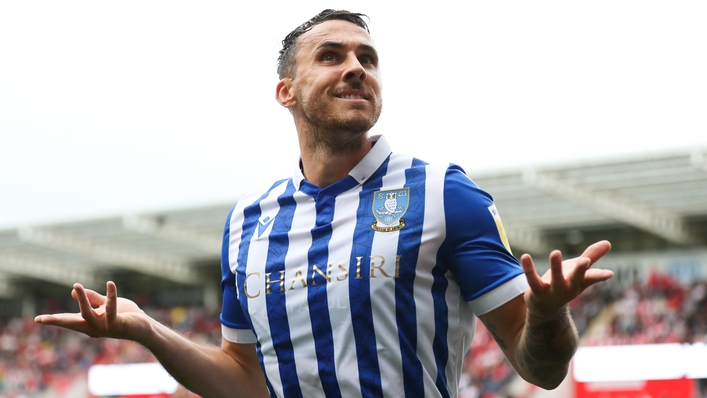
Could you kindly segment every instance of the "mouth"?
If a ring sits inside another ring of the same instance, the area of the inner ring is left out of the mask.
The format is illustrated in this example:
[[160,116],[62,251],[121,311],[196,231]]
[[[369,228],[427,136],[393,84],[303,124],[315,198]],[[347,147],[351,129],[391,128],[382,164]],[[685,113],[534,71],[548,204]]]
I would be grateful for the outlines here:
[[347,99],[366,99],[361,95],[347,94],[349,95],[342,95],[338,96],[338,98]]
[[348,100],[369,100],[368,95],[364,92],[357,90],[348,90],[337,94],[336,97],[337,98]]

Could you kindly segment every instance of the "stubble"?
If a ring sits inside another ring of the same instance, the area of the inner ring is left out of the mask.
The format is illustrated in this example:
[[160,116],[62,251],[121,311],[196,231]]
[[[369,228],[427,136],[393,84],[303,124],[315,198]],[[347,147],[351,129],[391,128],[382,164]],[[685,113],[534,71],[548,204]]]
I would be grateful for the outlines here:
[[[379,118],[382,108],[382,104],[378,98],[372,112],[367,112],[368,104],[350,104],[351,109],[358,112],[353,115],[342,115],[330,106],[325,100],[319,97],[304,98],[300,92],[298,96],[302,102],[302,111],[308,123],[306,130],[310,138],[308,141],[309,149],[316,153],[320,153],[344,155],[360,150],[362,145],[366,142],[368,132],[375,124]],[[356,90],[361,87],[351,87]]]

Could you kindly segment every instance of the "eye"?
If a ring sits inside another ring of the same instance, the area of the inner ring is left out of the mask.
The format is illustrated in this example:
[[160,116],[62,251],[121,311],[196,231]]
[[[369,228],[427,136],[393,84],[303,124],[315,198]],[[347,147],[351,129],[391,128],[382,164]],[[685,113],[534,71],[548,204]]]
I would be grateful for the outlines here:
[[330,52],[326,52],[328,53],[324,53],[321,57],[321,60],[325,62],[332,62],[336,60],[336,55]]
[[362,64],[375,64],[375,58],[369,55],[363,55],[359,57],[359,62]]

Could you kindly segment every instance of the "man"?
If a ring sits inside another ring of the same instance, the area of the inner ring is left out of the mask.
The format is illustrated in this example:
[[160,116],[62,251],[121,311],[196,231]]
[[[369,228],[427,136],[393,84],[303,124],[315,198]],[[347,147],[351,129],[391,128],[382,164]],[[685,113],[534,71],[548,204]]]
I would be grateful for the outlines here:
[[222,257],[223,337],[221,348],[199,346],[146,316],[133,302],[117,297],[115,284],[108,282],[106,297],[76,284],[71,295],[79,302],[80,314],[41,315],[36,322],[65,327],[96,337],[112,337],[134,340],[146,346],[176,379],[193,391],[206,397],[271,396],[295,397],[456,396],[463,356],[471,340],[476,314],[484,322],[513,366],[525,379],[544,388],[554,388],[563,380],[579,340],[566,304],[589,286],[612,276],[610,271],[589,268],[611,248],[607,241],[594,243],[580,257],[563,262],[558,250],[550,254],[551,270],[540,278],[529,255],[521,256],[520,265],[511,253],[491,197],[477,187],[458,166],[435,166],[391,151],[384,137],[368,137],[382,110],[379,58],[361,13],[326,10],[292,32],[282,43],[276,99],[292,113],[298,135],[302,160],[293,177],[242,197],[233,209],[226,224]]

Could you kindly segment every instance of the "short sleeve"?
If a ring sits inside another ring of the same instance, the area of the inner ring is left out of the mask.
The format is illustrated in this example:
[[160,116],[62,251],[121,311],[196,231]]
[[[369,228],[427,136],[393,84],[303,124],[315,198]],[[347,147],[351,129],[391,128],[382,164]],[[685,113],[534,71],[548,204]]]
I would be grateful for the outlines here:
[[220,319],[222,326],[222,335],[229,341],[240,343],[250,343],[255,342],[255,335],[239,301],[238,294],[236,287],[236,278],[230,267],[229,253],[230,233],[231,233],[230,222],[233,211],[232,209],[227,219],[224,230],[221,257],[221,274],[222,272],[221,287],[223,295],[222,309]]
[[446,172],[444,191],[444,201],[447,235],[441,251],[443,260],[457,279],[464,297],[472,306],[476,314],[480,315],[494,309],[524,292],[527,285],[523,272],[518,260],[513,255],[505,234],[499,213],[490,194],[479,188],[458,166],[452,165]]

